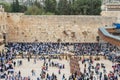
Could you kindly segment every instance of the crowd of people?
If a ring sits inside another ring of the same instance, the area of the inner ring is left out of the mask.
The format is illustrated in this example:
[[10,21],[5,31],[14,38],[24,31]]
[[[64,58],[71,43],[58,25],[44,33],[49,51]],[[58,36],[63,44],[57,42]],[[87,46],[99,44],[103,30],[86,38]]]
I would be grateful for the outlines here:
[[[57,80],[57,75],[54,73],[53,72],[51,76],[49,73],[46,72],[48,71],[50,67],[55,68],[55,66],[58,70],[58,74],[61,75],[61,70],[64,69],[65,69],[65,65],[58,62],[55,62],[50,59],[52,58],[47,59],[45,58],[43,59],[44,61],[41,73],[40,72],[40,77],[38,77],[38,80],[44,79],[47,80]],[[62,79],[65,80],[65,76],[64,73]]]
[[[2,60],[0,64],[0,79],[7,80],[34,80],[30,78],[32,77],[30,76],[26,76],[28,77],[22,76],[22,75],[21,71],[16,72],[14,69],[16,68],[14,67],[19,67],[23,65],[24,63],[23,64],[22,60],[20,60],[14,61],[14,58],[9,57],[11,58],[7,59],[7,61],[3,62],[5,60],[0,59]],[[65,65],[55,61],[50,60],[53,59],[51,57],[48,59],[44,57],[40,57],[40,58],[37,59],[36,57],[34,60],[43,61],[43,65],[41,69],[41,71],[39,77],[36,76],[36,73],[36,72],[33,68],[31,71],[32,76],[35,76],[37,77],[37,80],[44,80],[42,79],[49,80],[57,80],[57,75],[54,73],[53,72],[51,76],[47,71],[48,71],[50,67],[55,68],[55,66],[58,70],[58,73],[62,75],[61,72],[62,69],[65,69]],[[28,62],[31,62],[31,59],[30,61],[31,58],[30,59],[28,55]],[[6,56],[1,54],[0,57],[6,57]],[[65,75],[63,75],[63,80],[65,80]],[[36,64],[35,62],[34,64]]]
[[[108,43],[8,43],[7,47],[9,51],[12,50],[12,52],[16,53],[23,52],[32,52],[34,54],[42,54],[40,53],[49,54],[56,54],[63,53],[65,51],[73,51],[73,52],[77,54],[75,55],[86,55],[84,54],[90,55],[94,55],[98,54],[102,52],[103,54],[104,55],[109,53],[113,51],[118,51],[119,49],[115,46],[112,45]],[[72,45],[72,49],[71,47]]]
[[87,55],[85,54],[90,55],[95,55],[103,53],[101,54],[104,55],[111,53],[113,51],[119,51],[119,49],[115,46],[111,45],[113,44],[105,43],[80,43],[78,44],[74,44],[75,50],[75,52],[79,55]]
[[[19,78],[20,77],[20,72],[16,73],[16,75],[12,75],[14,73],[14,67],[18,65],[19,66],[22,65],[22,61],[21,60],[20,61],[18,60],[18,62],[13,61],[13,59],[15,58],[13,53],[4,53],[4,52],[0,53],[0,79],[5,79],[5,80],[17,80],[17,78]],[[16,65],[16,64],[18,64]],[[15,78],[13,79],[13,78]],[[14,76],[14,77],[13,77]]]
[[[21,60],[16,61],[18,62],[13,61],[17,53],[18,54],[24,52],[36,54],[43,54],[41,53],[48,54],[60,54],[64,51],[72,51],[77,55],[98,55],[99,53],[103,53],[102,55],[106,56],[108,54],[114,51],[115,52],[120,50],[117,47],[107,43],[9,43],[6,46],[7,51],[4,51],[0,53],[0,78],[4,78],[6,80],[30,80],[30,76],[26,77],[22,77],[21,72],[21,71],[14,73],[14,67],[19,66],[21,66],[23,64]],[[104,64],[97,63],[96,66],[91,65],[93,64],[88,58],[87,60],[83,60],[82,62],[85,66],[84,65],[84,70],[83,74],[82,71],[80,76],[73,74],[69,77],[69,80],[76,80],[74,79],[81,80],[85,79],[87,80],[91,79],[92,80],[99,80],[97,79],[104,80],[118,80],[118,76],[120,76],[120,65],[118,64],[113,64],[113,69],[108,75],[106,72],[106,66],[105,68]],[[47,62],[45,58],[43,58],[41,59],[45,61],[44,62],[42,70],[40,74],[40,77],[37,78],[37,80],[45,79],[50,80],[57,80],[57,77],[54,72],[51,76],[49,73],[47,73],[48,68],[51,67],[57,67],[58,69],[58,73],[62,75],[62,80],[66,80],[66,78],[64,74],[61,74],[61,69],[64,69],[65,67],[65,65],[50,61],[49,59]],[[35,76],[35,71],[33,70],[31,70],[32,75]],[[35,57],[34,62],[36,65],[36,59]],[[30,61],[30,57],[28,57],[28,61]],[[100,73],[100,69],[103,69],[102,73],[101,71]],[[98,77],[97,77],[93,75],[98,75]],[[70,47],[73,46],[73,48]]]
[[[84,59],[80,61],[84,66],[84,68],[83,73],[81,70],[81,75],[74,74],[70,75],[69,79],[68,80],[118,80],[118,78],[120,75],[120,64],[116,64],[114,61],[112,66],[110,66],[114,69],[112,70],[108,73],[107,72],[107,67],[103,64],[105,63],[96,63],[96,65],[93,65],[94,63],[93,59]],[[18,61],[11,60],[15,58],[11,57],[8,57],[10,58],[6,58],[6,60],[1,59],[2,64],[0,66],[0,74],[1,72],[0,77],[1,79],[10,80],[31,80],[31,76],[26,77],[22,77],[21,72],[22,71],[16,72],[14,72],[14,67],[21,66],[23,66],[21,65],[25,63],[22,63],[22,60],[16,60]],[[52,61],[52,58],[48,58],[48,59],[44,57],[40,57],[39,61],[40,60],[43,60],[43,67],[41,69],[40,76],[36,78],[38,79],[36,80],[44,80],[42,79],[49,80],[58,80],[57,77],[59,77],[55,74],[57,73],[52,73],[52,75],[51,75],[48,73],[47,72],[51,66],[53,69],[54,67],[58,68],[58,74],[63,76],[61,80],[67,80],[66,77],[64,74],[61,74],[61,70],[66,68],[64,64],[59,64],[61,63]],[[34,69],[32,69],[31,72],[32,76],[36,76],[36,73]],[[0,57],[2,57],[2,58],[7,56],[8,55],[1,54]],[[32,61],[28,59],[28,62]],[[9,54],[8,56],[10,56]]]
[[78,76],[74,74],[72,74],[69,78],[69,80],[119,80],[120,74],[120,64],[114,63],[113,64],[111,67],[114,69],[109,72],[107,72],[107,67],[103,64],[105,63],[97,63],[94,65],[93,66],[94,62],[92,59],[84,59],[80,62],[84,65],[83,73],[81,70],[81,74],[82,75]]

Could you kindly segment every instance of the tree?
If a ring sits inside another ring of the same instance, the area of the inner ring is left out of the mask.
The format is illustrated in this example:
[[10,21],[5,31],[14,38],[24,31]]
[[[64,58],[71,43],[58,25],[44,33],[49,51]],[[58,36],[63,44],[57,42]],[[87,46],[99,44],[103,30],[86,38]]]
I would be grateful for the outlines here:
[[45,0],[44,3],[45,7],[44,5],[44,8],[46,12],[50,12],[55,13],[56,12],[56,8],[57,4],[56,0]]
[[68,8],[67,12],[69,13],[66,14],[71,15],[73,14],[73,2],[72,1],[68,1],[68,5],[67,3]]
[[40,15],[44,14],[44,11],[43,10],[38,8],[38,7],[34,5],[30,7],[29,7],[25,13],[27,15]]
[[12,5],[11,3],[12,8],[12,12],[20,12],[20,8],[19,1],[17,0],[14,1],[14,0],[13,1]]
[[19,8],[20,10],[18,11],[24,13],[27,9],[27,7],[23,5],[20,5]]
[[16,12],[19,12],[20,11],[20,7],[19,2],[20,1],[16,0],[16,6],[15,4],[16,10]]
[[94,3],[93,7],[93,11],[92,15],[100,15],[101,9],[101,4],[102,4],[101,0],[93,0],[93,1],[92,5]]
[[11,3],[11,8],[12,8],[11,12],[15,12],[15,4],[14,0],[13,1],[12,5]]
[[88,8],[91,7],[87,5],[89,5],[89,0],[78,0],[74,3],[76,4],[75,9],[76,7],[77,14],[86,15],[87,15],[88,11]]
[[68,11],[69,6],[68,5],[68,1],[66,0],[61,0],[58,2],[57,13],[57,14],[62,15],[67,15],[69,10]]
[[5,11],[6,12],[11,12],[11,8],[10,4],[6,3],[0,3],[1,6],[2,4]]
[[38,2],[37,0],[34,2],[34,6],[35,4],[38,8],[42,8],[43,7],[40,2]]
[[101,0],[76,0],[75,3],[75,9],[77,12],[77,14],[86,15],[99,15],[101,11],[101,7],[100,9],[101,5]]
[[[25,14],[30,14],[28,15],[32,14],[30,15],[35,14],[33,15],[38,14],[36,15],[40,14],[44,14],[48,15],[52,14],[59,15],[100,15],[101,9],[101,0],[58,0],[58,2],[55,0],[44,0],[43,4],[41,4],[38,0],[32,1],[34,0],[28,0],[28,2],[29,6],[28,4],[26,8],[25,4],[23,5],[19,5],[19,1],[17,0],[13,0],[13,3],[11,5],[7,3],[1,3],[5,9],[6,12],[25,12]],[[33,13],[30,13],[31,12]]]

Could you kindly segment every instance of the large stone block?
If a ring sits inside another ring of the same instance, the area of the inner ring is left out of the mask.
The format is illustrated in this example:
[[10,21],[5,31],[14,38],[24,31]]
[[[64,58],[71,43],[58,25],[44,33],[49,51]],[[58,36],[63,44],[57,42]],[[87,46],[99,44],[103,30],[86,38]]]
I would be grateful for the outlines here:
[[[59,38],[60,40],[61,38],[61,42],[96,42],[96,36],[98,36],[97,32],[99,27],[105,26],[106,25],[110,25],[117,20],[115,17],[111,17],[95,16],[85,16],[79,15],[65,16],[49,15],[50,16],[45,15],[39,16],[35,16],[31,15],[31,16],[20,14],[9,14],[9,18],[8,16],[7,19],[8,37],[7,37],[9,42],[32,42],[36,41],[41,42],[57,42]],[[66,31],[67,35],[63,32]]]

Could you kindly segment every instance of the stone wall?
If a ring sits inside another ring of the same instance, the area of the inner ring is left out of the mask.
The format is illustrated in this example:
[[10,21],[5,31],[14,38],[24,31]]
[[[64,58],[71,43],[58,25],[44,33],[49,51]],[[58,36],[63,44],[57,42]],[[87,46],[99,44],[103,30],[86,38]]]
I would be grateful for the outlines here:
[[101,27],[107,25],[112,25],[113,22],[116,22],[116,18],[112,17],[93,16],[82,16],[78,15],[74,16],[66,16],[48,15],[50,16],[45,15],[39,16],[35,15],[34,17],[32,14],[32,16],[20,14],[16,14],[10,13],[7,16],[7,26],[8,30],[7,33],[7,38],[9,42],[57,42],[59,39],[62,42],[96,42],[96,36],[98,36],[98,34],[97,32],[99,27]]
[[6,21],[6,12],[4,12],[4,7],[3,9],[2,5],[0,5],[0,53],[4,48],[4,40],[3,35],[6,31],[6,24],[7,26]]
[[109,16],[114,17],[120,17],[120,11],[102,11],[101,14],[102,16],[111,17]]
[[6,21],[6,12],[4,12],[4,8],[2,8],[1,4],[0,6],[0,33],[4,33],[6,29],[6,24],[7,26]]

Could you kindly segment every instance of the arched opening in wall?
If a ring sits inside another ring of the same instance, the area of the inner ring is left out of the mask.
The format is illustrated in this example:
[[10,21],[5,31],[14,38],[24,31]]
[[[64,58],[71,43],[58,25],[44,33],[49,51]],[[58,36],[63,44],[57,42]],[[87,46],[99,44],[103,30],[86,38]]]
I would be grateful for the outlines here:
[[99,42],[100,38],[99,36],[96,36],[96,41]]
[[6,45],[7,43],[6,36],[8,35],[5,33],[3,33],[4,44]]

